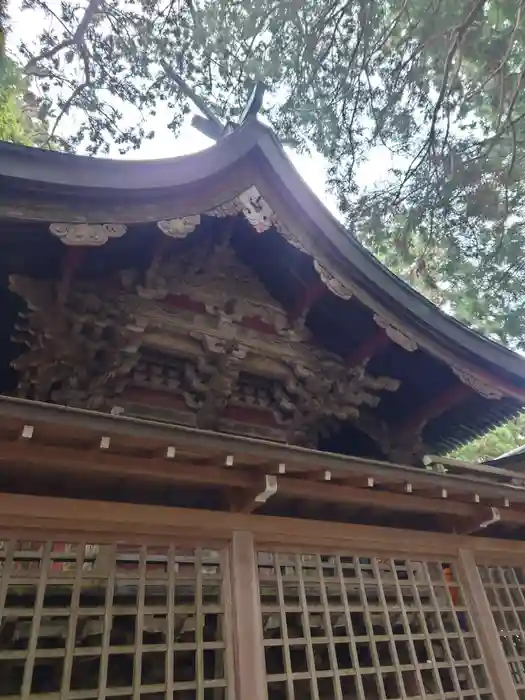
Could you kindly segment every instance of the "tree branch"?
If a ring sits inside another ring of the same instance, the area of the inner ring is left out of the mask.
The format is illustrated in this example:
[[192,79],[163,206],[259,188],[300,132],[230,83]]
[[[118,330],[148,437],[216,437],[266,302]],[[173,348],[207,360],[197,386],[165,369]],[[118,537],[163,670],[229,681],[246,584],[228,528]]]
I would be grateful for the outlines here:
[[24,74],[30,75],[34,73],[39,62],[51,58],[66,48],[76,46],[79,50],[83,43],[85,34],[89,26],[95,15],[100,8],[104,0],[90,0],[82,18],[72,37],[56,44],[55,46],[43,51],[38,55],[31,58],[23,69]]
[[89,87],[91,83],[91,79],[89,63],[89,55],[86,47],[83,45],[80,49],[82,56],[84,68],[84,81],[76,87],[63,105],[58,115],[55,120],[52,128],[44,145],[48,146],[52,143],[55,137],[56,131],[62,118],[68,113],[74,101],[83,91]]
[[197,108],[211,121],[217,126],[222,129],[224,126],[218,117],[214,113],[202,98],[199,97],[196,93],[173,69],[165,60],[161,60],[161,65],[169,79],[173,81],[181,92],[194,103]]

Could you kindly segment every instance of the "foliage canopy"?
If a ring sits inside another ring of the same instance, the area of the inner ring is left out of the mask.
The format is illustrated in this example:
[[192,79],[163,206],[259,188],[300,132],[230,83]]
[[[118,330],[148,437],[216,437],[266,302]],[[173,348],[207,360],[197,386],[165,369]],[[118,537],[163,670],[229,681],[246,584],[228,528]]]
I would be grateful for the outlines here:
[[504,424],[495,428],[485,435],[479,437],[455,451],[451,456],[455,458],[470,462],[487,461],[499,457],[512,450],[525,445],[525,413],[520,415]]

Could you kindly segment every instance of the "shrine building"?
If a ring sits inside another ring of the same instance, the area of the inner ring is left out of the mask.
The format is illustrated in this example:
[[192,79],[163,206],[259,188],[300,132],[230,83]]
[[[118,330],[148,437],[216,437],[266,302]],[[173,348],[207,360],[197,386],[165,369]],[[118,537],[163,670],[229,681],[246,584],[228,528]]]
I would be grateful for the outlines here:
[[190,156],[154,161],[115,161],[0,143],[0,700],[410,700],[525,700],[525,479],[520,461],[509,457],[487,464],[470,464],[447,458],[451,451],[519,413],[525,406],[525,359],[456,322],[386,269],[335,219],[309,189],[269,128],[250,115],[238,126],[229,126],[210,148]]

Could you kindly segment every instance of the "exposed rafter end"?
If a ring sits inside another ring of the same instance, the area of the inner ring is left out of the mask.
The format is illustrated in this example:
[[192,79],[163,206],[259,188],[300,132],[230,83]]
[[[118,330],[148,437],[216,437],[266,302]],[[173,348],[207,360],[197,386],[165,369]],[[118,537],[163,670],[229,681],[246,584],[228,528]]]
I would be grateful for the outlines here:
[[263,488],[250,490],[249,492],[243,491],[230,500],[230,511],[238,513],[252,513],[265,503],[277,493],[278,489],[278,483],[277,476],[272,474],[265,474]]

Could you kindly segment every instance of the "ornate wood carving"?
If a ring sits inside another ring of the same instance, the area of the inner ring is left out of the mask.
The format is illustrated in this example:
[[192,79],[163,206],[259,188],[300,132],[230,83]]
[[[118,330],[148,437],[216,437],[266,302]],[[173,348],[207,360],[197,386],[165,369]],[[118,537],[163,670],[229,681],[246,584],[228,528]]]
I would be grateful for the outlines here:
[[194,215],[176,219],[159,221],[157,224],[160,230],[169,237],[176,238],[184,238],[195,230],[195,229],[200,223],[201,218],[200,215]]
[[[237,215],[242,213],[257,232],[262,233],[273,227],[278,230],[281,234],[290,244],[313,257],[316,269],[326,287],[336,295],[344,299],[351,299],[353,292],[348,282],[344,282],[337,278],[311,251],[304,248],[302,241],[292,234],[279,220],[271,208],[255,186],[251,186],[235,198],[207,212],[208,216],[224,217]],[[200,222],[200,215],[158,222],[159,228],[168,235],[178,238],[183,238],[190,234]]]
[[465,369],[457,366],[451,366],[454,373],[460,380],[463,383],[485,398],[495,400],[500,400],[503,396],[503,392],[489,383]]
[[276,224],[277,220],[272,210],[254,186],[252,186],[238,197],[242,207],[242,211],[244,215],[257,232],[262,233]]
[[314,260],[314,266],[320,277],[323,282],[327,287],[331,291],[337,296],[341,297],[343,299],[348,300],[352,298],[353,292],[348,285],[344,283],[332,274],[328,269],[324,267],[316,260]]
[[[359,420],[361,407],[376,407],[383,391],[396,391],[400,383],[394,379],[369,375],[363,367],[349,367],[339,358],[314,345],[301,319],[292,322],[258,279],[238,260],[226,232],[172,241],[161,247],[145,275],[133,270],[122,272],[106,285],[74,279],[65,300],[60,301],[56,284],[13,276],[10,288],[25,299],[29,309],[19,330],[29,349],[14,362],[20,374],[20,395],[74,405],[109,409],[118,404],[128,413],[138,413],[209,429],[257,435],[290,442],[314,445],[320,431],[329,430],[335,422],[348,419]],[[196,222],[191,221],[169,230],[182,233]]]
[[393,379],[371,377],[362,370],[346,367],[340,359],[314,347],[301,322],[292,325],[283,309],[269,296],[265,288],[238,260],[226,237],[219,241],[210,239],[208,245],[188,245],[185,253],[178,252],[161,263],[154,278],[148,276],[149,286],[136,287],[145,307],[141,312],[150,319],[145,345],[153,331],[158,339],[170,337],[170,352],[179,356],[199,358],[186,371],[195,377],[197,387],[206,387],[206,396],[198,392],[184,394],[184,401],[196,411],[198,425],[265,435],[277,439],[303,442],[332,420],[358,416],[360,405],[377,406],[380,391],[395,391],[399,384]]
[[109,238],[118,238],[123,236],[126,231],[126,226],[119,224],[100,224],[78,223],[52,223],[49,228],[50,232],[59,238],[65,245],[76,246],[101,246],[108,242]]
[[386,335],[395,343],[408,352],[413,352],[419,348],[415,340],[398,328],[393,325],[389,320],[383,318],[376,313],[373,317],[376,324],[385,331]]
[[133,315],[132,310],[110,291],[106,292],[73,284],[66,302],[60,302],[58,283],[13,276],[10,279],[10,288],[24,299],[28,307],[17,326],[15,339],[30,348],[12,363],[20,377],[18,391],[19,395],[40,400],[52,400],[60,403],[99,409],[121,389],[122,382],[138,359],[137,351],[146,325]]

